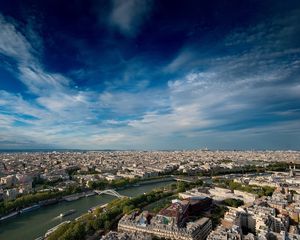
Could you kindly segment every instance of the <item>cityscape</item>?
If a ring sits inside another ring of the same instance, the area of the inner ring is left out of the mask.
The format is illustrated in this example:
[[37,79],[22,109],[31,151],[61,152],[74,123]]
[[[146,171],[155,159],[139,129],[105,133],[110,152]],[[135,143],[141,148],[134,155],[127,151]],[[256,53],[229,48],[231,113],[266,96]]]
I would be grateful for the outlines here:
[[0,2],[0,240],[300,240],[300,0],[183,0],[10,0]]
[[[13,232],[14,239],[19,239],[25,236],[29,239],[167,239],[189,240],[210,239],[300,239],[300,151],[215,151],[206,149],[189,151],[94,151],[4,152],[0,156],[1,160],[0,173],[1,227],[11,225],[19,218],[28,219],[40,218],[49,224],[49,230],[36,226],[30,232],[1,228],[0,236],[4,238]],[[98,205],[91,201],[84,209],[72,208],[72,204],[90,198],[100,198],[107,194],[114,199]],[[43,218],[42,212],[54,207],[61,212],[52,219]],[[131,189],[140,189],[137,194]],[[24,228],[33,228],[23,223]],[[64,208],[59,207],[64,204]]]

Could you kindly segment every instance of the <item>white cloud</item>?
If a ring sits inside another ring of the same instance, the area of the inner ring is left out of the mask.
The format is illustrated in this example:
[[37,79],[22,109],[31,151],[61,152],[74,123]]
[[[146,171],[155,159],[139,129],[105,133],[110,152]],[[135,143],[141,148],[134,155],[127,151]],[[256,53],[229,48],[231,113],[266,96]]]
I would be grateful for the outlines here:
[[[18,75],[20,80],[26,85],[30,92],[35,94],[39,96],[42,95],[48,95],[54,92],[60,91],[64,91],[71,81],[60,74],[55,73],[51,73],[44,71],[42,66],[38,58],[38,54],[28,40],[26,34],[19,31],[16,27],[17,23],[11,20],[9,21],[5,19],[1,14],[0,16],[0,54],[13,58],[17,63],[17,70],[16,75]],[[31,31],[30,33],[32,36],[33,34]],[[36,35],[34,39],[38,38]]]
[[3,16],[0,13],[0,30],[1,28],[0,35],[0,53],[8,56],[18,60],[21,62],[31,61],[32,48],[30,44],[22,34],[16,29],[15,25],[5,20]]
[[167,97],[164,91],[159,90],[155,89],[152,90],[150,89],[142,91],[136,93],[132,93],[123,91],[105,92],[101,93],[99,97],[99,107],[120,115],[140,114],[148,111],[152,109],[162,108],[167,107]]
[[[19,79],[26,85],[30,93],[35,95],[35,99],[25,100],[22,95],[0,91],[0,146],[15,146],[30,145],[39,146],[40,142],[48,146],[83,148],[160,148],[176,146],[194,146],[215,140],[215,144],[227,144],[230,138],[244,140],[248,134],[253,139],[257,136],[270,136],[276,131],[283,135],[290,134],[294,135],[300,131],[298,121],[282,121],[262,127],[239,125],[249,120],[262,117],[266,114],[281,116],[272,108],[274,103],[279,104],[300,100],[300,86],[297,82],[284,81],[299,71],[299,59],[289,57],[300,52],[298,48],[272,50],[271,40],[279,38],[271,28],[267,44],[257,44],[246,51],[238,53],[230,53],[224,56],[201,56],[201,50],[188,45],[165,67],[161,67],[166,72],[175,72],[182,69],[186,74],[168,82],[167,86],[150,88],[148,79],[140,80],[134,90],[126,91],[111,87],[100,93],[93,90],[85,91],[72,88],[72,80],[60,74],[45,71],[25,34],[17,30],[16,23],[10,22],[0,17],[0,27],[4,29],[0,34],[0,53],[16,60]],[[115,1],[111,17],[112,23],[128,36],[133,36],[149,11],[148,2],[136,1]],[[235,33],[233,37],[228,37],[228,45],[239,44],[239,38],[251,44],[261,37],[250,32],[258,32],[258,28],[239,35]],[[140,65],[123,75],[125,82],[138,72]],[[288,28],[279,34],[291,34]],[[228,124],[233,128],[237,125],[235,130],[225,129]],[[282,58],[286,61],[277,61],[273,58]],[[29,125],[22,128],[22,124]],[[6,138],[7,144],[3,143]]]
[[139,30],[139,28],[146,19],[152,7],[152,0],[142,0],[144,1],[136,0],[125,0],[127,1],[119,0],[112,0],[113,8],[111,13],[110,20],[111,24],[116,27],[124,34],[128,36],[134,36]]
[[21,64],[23,65],[19,65],[20,76],[20,80],[26,85],[31,92],[37,95],[49,95],[53,93],[54,92],[59,92],[66,91],[66,89],[70,81],[70,80],[66,78],[59,74],[52,73],[48,73],[42,70],[41,66],[39,65],[33,65]]
[[24,100],[22,96],[19,94],[13,94],[3,90],[0,90],[0,108],[2,112],[11,113],[22,115],[22,114],[33,117],[34,118],[45,118],[49,116],[47,112],[43,109],[39,107],[35,104]]

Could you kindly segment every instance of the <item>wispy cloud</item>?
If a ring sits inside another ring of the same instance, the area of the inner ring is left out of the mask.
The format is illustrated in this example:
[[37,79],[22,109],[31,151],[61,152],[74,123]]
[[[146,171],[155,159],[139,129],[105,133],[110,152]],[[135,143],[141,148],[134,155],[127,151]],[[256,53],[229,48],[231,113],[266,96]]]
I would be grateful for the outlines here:
[[[18,23],[11,19],[0,16],[0,54],[13,59],[16,65],[13,73],[26,87],[26,92],[16,93],[0,90],[0,147],[42,146],[85,148],[162,148],[214,146],[219,144],[223,146],[232,146],[232,141],[242,146],[250,146],[251,142],[259,144],[274,137],[274,131],[283,139],[287,139],[291,142],[299,140],[300,64],[300,49],[298,45],[290,42],[298,28],[294,22],[297,16],[295,12],[288,17],[263,23],[244,29],[234,29],[208,51],[200,43],[188,41],[166,65],[151,67],[155,72],[145,68],[142,57],[126,61],[119,78],[106,81],[101,89],[93,89],[76,88],[73,80],[65,74],[47,71],[40,58],[40,54],[28,35],[33,34],[35,38],[40,38],[37,33],[20,31]],[[131,37],[136,35],[151,9],[151,1],[119,1],[115,0],[110,18],[111,24],[124,34]],[[296,147],[294,143],[284,145],[279,140],[274,146]],[[165,81],[156,85],[155,78],[158,74]],[[42,50],[43,40],[37,41]],[[227,49],[221,53],[218,49]]]
[[147,18],[150,11],[152,7],[152,1],[150,0],[141,1],[137,0],[129,0],[125,1],[119,0],[113,0],[112,2],[113,8],[110,17],[110,21],[112,25],[119,29],[120,32],[127,36],[133,36],[137,34],[139,30],[139,28]]
[[15,24],[17,23],[12,23],[5,20],[5,19],[1,14],[0,17],[0,24],[1,28],[0,35],[0,53],[4,54],[17,60],[21,63],[24,63],[31,60],[33,59],[31,58],[33,50],[30,44],[23,35],[17,30]]

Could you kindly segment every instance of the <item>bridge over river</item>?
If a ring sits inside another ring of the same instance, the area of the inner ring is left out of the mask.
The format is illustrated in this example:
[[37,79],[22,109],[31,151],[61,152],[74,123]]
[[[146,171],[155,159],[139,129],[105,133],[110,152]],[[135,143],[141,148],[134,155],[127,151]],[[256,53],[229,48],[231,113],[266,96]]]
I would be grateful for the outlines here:
[[128,199],[128,196],[122,195],[113,189],[108,189],[104,190],[95,190],[93,191],[99,195],[105,194],[114,196],[120,198],[122,198],[127,197]]

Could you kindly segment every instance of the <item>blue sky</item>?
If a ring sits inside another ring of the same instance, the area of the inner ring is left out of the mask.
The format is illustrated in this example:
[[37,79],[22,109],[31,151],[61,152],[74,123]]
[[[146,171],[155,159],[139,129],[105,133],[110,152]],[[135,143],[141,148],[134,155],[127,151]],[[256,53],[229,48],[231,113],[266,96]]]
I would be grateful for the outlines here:
[[110,149],[195,149],[207,147],[213,149],[300,149],[300,1],[198,1],[110,0],[104,1],[78,0],[71,4],[67,1],[11,1],[0,1],[0,149],[51,148]]

